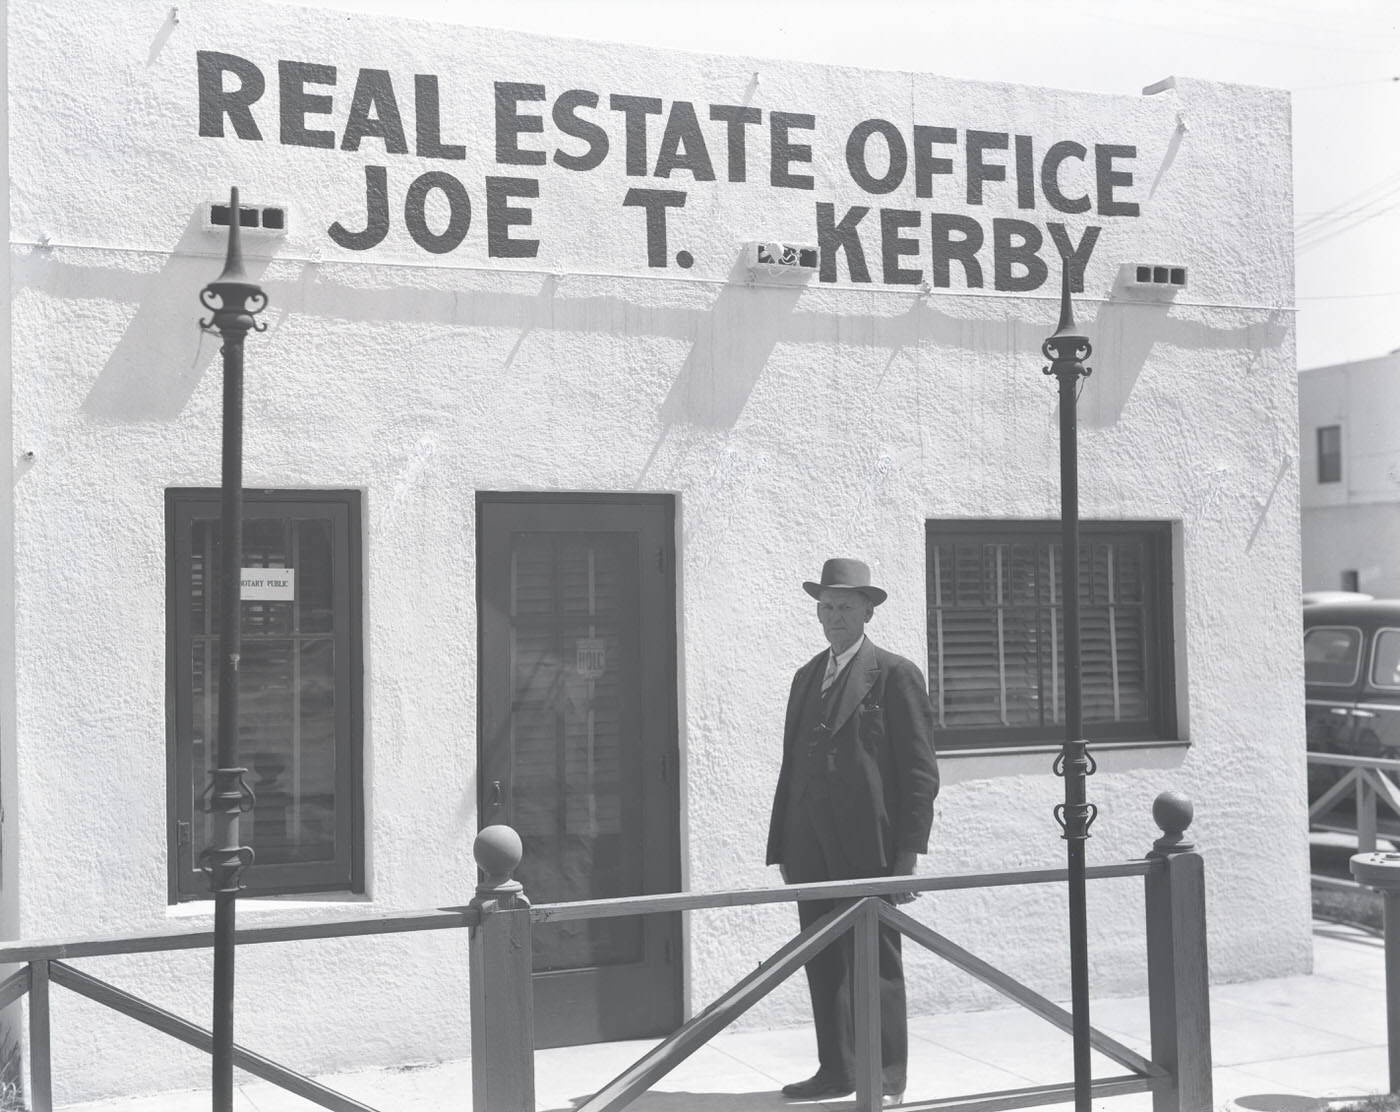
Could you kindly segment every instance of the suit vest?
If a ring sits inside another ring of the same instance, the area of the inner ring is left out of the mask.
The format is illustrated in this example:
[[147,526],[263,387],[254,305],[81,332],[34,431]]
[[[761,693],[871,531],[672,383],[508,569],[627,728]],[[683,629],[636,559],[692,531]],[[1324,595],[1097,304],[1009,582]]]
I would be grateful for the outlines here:
[[834,769],[835,745],[833,734],[826,724],[829,716],[839,703],[841,692],[852,669],[849,661],[824,694],[821,690],[821,681],[824,669],[816,669],[803,697],[799,715],[793,758],[793,773],[789,788],[789,805],[802,800],[819,801],[829,799],[828,775]]

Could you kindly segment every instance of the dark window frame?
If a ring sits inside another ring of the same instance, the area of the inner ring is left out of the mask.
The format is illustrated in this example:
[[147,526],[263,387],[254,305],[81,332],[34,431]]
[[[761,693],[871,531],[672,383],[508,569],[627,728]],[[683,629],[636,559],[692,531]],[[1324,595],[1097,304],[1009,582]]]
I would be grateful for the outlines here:
[[[1400,664],[1395,663],[1396,655],[1383,653],[1384,646],[1400,635],[1400,629],[1392,627],[1381,627],[1376,630],[1372,638],[1370,659],[1368,666],[1369,686],[1375,689],[1392,691],[1400,690]],[[1383,660],[1392,664],[1389,671],[1390,679],[1384,683],[1378,676],[1378,668]]]
[[[1085,738],[1097,743],[1132,744],[1177,740],[1177,683],[1175,662],[1174,553],[1173,525],[1169,522],[1137,520],[1080,521],[1081,566],[1090,556],[1092,543],[1138,539],[1144,544],[1144,657],[1146,716],[1128,721],[1092,721],[1086,709]],[[926,614],[928,641],[928,685],[935,709],[936,740],[941,751],[1034,748],[1062,744],[1065,735],[1061,719],[1032,724],[947,725],[939,687],[937,631],[938,611],[935,577],[935,549],[939,544],[1047,545],[1058,553],[1062,531],[1060,521],[1040,519],[927,519],[926,524]],[[1081,599],[1082,611],[1090,604]]]
[[[1317,427],[1317,480],[1320,484],[1340,482],[1342,478],[1341,437],[1341,425],[1335,424]],[[1329,444],[1329,439],[1335,442]]]
[[[343,514],[344,536],[333,538],[335,567],[344,566],[346,583],[336,610],[343,610],[346,695],[343,737],[336,740],[337,770],[344,758],[343,780],[347,813],[338,816],[335,852],[331,861],[257,866],[243,873],[247,896],[331,892],[364,893],[365,881],[363,615],[362,491],[354,489],[244,489],[245,524],[260,506],[276,504],[326,508],[332,515]],[[220,516],[219,488],[180,487],[166,489],[167,748],[168,896],[170,903],[212,899],[207,882],[194,866],[192,836],[196,802],[192,785],[193,750],[181,734],[181,721],[189,716],[192,678],[185,665],[194,649],[190,599],[181,595],[189,580],[189,567],[180,567],[180,559],[190,560],[188,527],[193,520]]]

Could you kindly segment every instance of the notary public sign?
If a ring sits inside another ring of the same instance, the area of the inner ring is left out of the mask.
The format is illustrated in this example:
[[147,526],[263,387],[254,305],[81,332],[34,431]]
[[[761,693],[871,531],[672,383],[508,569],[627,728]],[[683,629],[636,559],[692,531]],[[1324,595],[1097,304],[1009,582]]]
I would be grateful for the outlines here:
[[241,573],[241,598],[242,602],[257,601],[293,601],[295,597],[294,590],[294,568],[242,568]]

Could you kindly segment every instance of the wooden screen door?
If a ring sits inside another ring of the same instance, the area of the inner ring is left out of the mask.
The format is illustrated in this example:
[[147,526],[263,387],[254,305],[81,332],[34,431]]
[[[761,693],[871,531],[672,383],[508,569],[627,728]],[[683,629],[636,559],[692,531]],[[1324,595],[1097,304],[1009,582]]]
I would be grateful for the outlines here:
[[[670,496],[482,494],[478,495],[479,684],[480,728],[479,784],[480,824],[509,823],[522,837],[524,856],[517,876],[532,904],[660,893],[679,887],[673,507]],[[680,916],[676,914],[537,925],[534,934],[534,1014],[537,1046],[546,1047],[667,1034],[681,1022]]]

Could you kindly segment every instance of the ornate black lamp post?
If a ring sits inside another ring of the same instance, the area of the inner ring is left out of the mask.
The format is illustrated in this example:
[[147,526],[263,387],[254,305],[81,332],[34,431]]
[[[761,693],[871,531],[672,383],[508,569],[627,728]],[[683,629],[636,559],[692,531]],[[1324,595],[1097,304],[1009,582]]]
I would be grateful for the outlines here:
[[215,902],[212,1049],[212,1112],[232,1112],[235,899],[241,886],[241,872],[253,862],[253,849],[240,844],[240,816],[254,806],[253,794],[243,777],[247,769],[238,766],[238,688],[241,628],[243,348],[248,330],[263,331],[267,325],[254,319],[267,305],[266,294],[244,274],[239,229],[239,192],[231,188],[229,229],[226,262],[222,274],[200,292],[200,302],[213,314],[200,324],[221,334],[223,369],[220,598],[220,662],[218,676],[218,729],[216,766],[201,801],[214,818],[211,844],[200,857],[200,867],[208,877]]
[[1086,801],[1086,778],[1096,770],[1083,738],[1080,627],[1077,444],[1077,397],[1080,381],[1092,372],[1082,363],[1093,351],[1089,339],[1075,330],[1070,295],[1070,262],[1063,260],[1061,310],[1058,328],[1041,346],[1050,364],[1043,372],[1058,377],[1059,403],[1065,687],[1065,741],[1053,769],[1065,782],[1064,801],[1053,812],[1067,842],[1075,1112],[1090,1112],[1091,1086],[1089,1001],[1085,869],[1085,843],[1098,808]]

